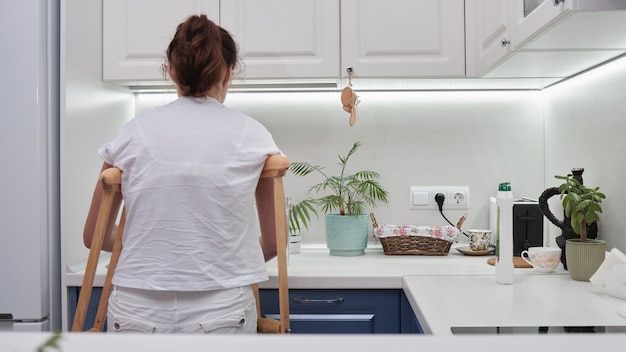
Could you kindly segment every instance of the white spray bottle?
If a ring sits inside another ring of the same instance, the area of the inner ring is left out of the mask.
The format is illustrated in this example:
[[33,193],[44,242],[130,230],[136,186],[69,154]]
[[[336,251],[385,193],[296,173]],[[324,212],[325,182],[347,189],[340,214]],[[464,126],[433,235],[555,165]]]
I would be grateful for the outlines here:
[[496,282],[499,284],[513,284],[513,272],[514,268],[513,261],[513,206],[514,198],[511,189],[510,183],[507,182],[499,184],[498,190],[496,198],[497,208],[497,224],[496,261],[495,265],[496,275]]

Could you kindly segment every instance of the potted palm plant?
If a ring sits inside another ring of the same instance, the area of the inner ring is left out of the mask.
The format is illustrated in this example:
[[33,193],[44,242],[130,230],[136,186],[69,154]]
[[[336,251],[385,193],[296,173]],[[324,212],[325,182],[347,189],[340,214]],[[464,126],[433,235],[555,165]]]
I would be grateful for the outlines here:
[[599,191],[599,187],[592,188],[585,186],[570,174],[566,176],[554,176],[558,179],[563,180],[563,184],[559,185],[559,190],[565,215],[570,218],[571,225],[574,232],[581,238],[567,239],[565,247],[566,262],[568,263],[568,270],[572,279],[580,281],[588,281],[604,260],[605,254],[606,242],[602,240],[587,238],[587,231],[588,227],[597,222],[602,212],[601,203],[607,197],[603,193]]
[[367,245],[368,229],[368,218],[366,214],[366,206],[375,206],[378,201],[388,203],[388,193],[378,181],[380,176],[377,172],[366,170],[348,174],[346,167],[351,156],[357,151],[361,144],[357,140],[345,156],[339,155],[340,174],[332,176],[326,173],[324,167],[306,162],[292,162],[290,169],[292,173],[298,176],[306,176],[312,173],[316,173],[322,176],[322,181],[312,186],[307,192],[318,194],[327,192],[328,194],[315,198],[309,197],[292,206],[289,216],[289,227],[299,231],[302,227],[308,228],[312,214],[318,216],[316,206],[325,214],[326,242],[331,255],[348,256],[363,255]]

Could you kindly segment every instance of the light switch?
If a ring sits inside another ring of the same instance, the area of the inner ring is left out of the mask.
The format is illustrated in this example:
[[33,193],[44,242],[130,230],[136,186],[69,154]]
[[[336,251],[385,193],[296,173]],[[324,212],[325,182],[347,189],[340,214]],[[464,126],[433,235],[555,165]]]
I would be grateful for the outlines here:
[[415,206],[427,206],[429,203],[429,191],[413,191],[412,198],[412,205]]

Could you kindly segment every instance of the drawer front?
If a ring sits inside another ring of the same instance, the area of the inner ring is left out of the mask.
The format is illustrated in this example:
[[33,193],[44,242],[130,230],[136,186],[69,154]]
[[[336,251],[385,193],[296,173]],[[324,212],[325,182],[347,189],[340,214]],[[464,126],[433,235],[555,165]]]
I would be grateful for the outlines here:
[[[292,333],[400,333],[400,304],[401,290],[290,290],[289,294],[290,316]],[[278,318],[278,290],[260,290],[260,296],[262,315],[271,318]]]

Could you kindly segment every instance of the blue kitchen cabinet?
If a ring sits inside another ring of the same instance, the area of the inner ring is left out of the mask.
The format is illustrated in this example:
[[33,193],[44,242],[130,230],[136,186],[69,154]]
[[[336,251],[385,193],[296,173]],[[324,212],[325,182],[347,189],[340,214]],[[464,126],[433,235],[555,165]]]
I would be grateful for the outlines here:
[[[290,319],[292,333],[356,334],[363,333],[367,334],[378,333],[423,333],[418,321],[403,291],[399,290],[382,290],[378,289],[366,290],[359,289],[349,290],[296,290],[292,289],[289,293],[290,303]],[[260,294],[262,316],[279,319],[278,290],[272,289],[262,289]],[[102,287],[93,287],[91,297],[85,319],[84,330],[90,329],[93,325],[102,291]],[[68,326],[72,326],[81,289],[80,287],[68,287],[68,293],[69,307]],[[106,331],[106,323],[103,330]]]
[[[91,296],[87,310],[83,329],[84,331],[88,330],[93,327],[102,291],[102,287],[93,287],[92,290]],[[81,289],[81,287],[68,287],[68,300],[69,302],[68,307],[69,311],[68,320],[68,326],[70,330],[72,326]],[[103,330],[106,331],[106,324],[104,324]]]
[[[296,334],[301,333],[346,334],[401,333],[402,290],[331,290],[303,290],[293,289],[289,291],[290,318],[291,332]],[[260,289],[261,311],[263,316],[270,318],[279,319],[278,290],[272,289]]]
[[415,314],[404,292],[402,290],[401,297],[400,307],[401,329],[401,333],[406,334],[423,334],[423,331]]

